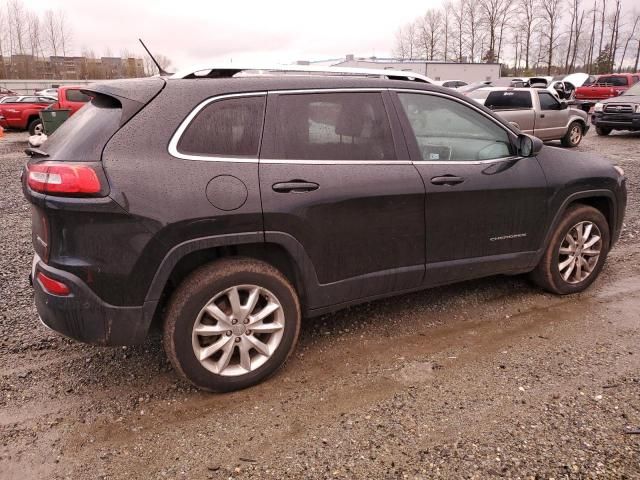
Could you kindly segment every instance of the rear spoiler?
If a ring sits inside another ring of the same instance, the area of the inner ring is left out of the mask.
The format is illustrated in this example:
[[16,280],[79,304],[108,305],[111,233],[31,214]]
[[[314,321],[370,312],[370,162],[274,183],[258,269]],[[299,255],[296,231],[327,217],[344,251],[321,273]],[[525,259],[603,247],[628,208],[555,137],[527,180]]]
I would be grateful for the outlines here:
[[163,89],[166,84],[165,80],[159,77],[151,77],[142,79],[128,79],[108,81],[99,83],[91,84],[81,89],[82,92],[89,95],[98,97],[103,96],[118,101],[122,109],[121,126],[125,123],[139,111],[148,103]]

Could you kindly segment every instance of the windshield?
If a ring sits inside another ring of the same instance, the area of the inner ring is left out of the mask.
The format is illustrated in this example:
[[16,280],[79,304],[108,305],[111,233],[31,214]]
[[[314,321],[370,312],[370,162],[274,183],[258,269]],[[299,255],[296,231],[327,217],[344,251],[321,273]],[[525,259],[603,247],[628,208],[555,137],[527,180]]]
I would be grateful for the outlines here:
[[640,96],[640,81],[638,84],[637,82],[634,86],[630,87],[627,91],[622,94],[625,95],[631,95]]

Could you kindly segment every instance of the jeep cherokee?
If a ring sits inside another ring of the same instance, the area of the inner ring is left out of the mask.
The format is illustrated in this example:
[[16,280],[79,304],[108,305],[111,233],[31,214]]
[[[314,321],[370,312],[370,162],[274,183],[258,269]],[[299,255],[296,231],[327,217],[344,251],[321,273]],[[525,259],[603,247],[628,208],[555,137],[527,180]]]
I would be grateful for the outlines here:
[[520,133],[489,110],[450,89],[434,86],[402,72],[385,71],[377,76],[352,70],[292,75],[216,68],[162,78],[116,81],[86,87],[93,99],[37,149],[32,147],[23,175],[23,191],[32,207],[34,258],[31,275],[39,317],[51,329],[83,342],[114,345],[142,343],[153,321],[161,322],[166,353],[179,374],[206,391],[229,391],[256,384],[278,370],[295,347],[302,319],[379,298],[490,275],[529,273],[536,283],[550,292],[565,294],[583,291],[595,280],[620,233],[626,201],[625,172],[598,156],[542,146],[541,140]]

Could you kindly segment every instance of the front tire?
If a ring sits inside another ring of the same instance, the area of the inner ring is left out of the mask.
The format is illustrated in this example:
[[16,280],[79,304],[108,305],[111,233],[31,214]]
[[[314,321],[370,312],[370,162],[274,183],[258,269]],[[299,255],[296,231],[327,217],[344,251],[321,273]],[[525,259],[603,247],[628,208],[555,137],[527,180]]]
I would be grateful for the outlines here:
[[573,121],[569,126],[565,135],[561,140],[562,147],[572,148],[577,146],[581,142],[584,132],[584,128],[582,124],[577,121]]
[[531,274],[531,278],[537,285],[550,292],[562,295],[580,292],[584,290],[593,283],[603,268],[610,246],[610,230],[606,219],[602,213],[593,207],[578,204],[569,207],[562,219],[555,229],[543,256],[538,265]]
[[34,119],[29,123],[28,130],[30,135],[40,135],[44,133],[43,124],[41,119]]
[[272,375],[284,364],[296,345],[301,323],[300,305],[295,290],[289,281],[275,268],[261,261],[242,258],[220,260],[199,268],[185,279],[172,296],[165,319],[163,338],[165,350],[176,371],[183,377],[200,389],[216,392],[225,392],[242,389],[257,384]]
[[597,135],[602,136],[606,136],[610,134],[612,130],[611,128],[601,127],[596,127],[596,131]]

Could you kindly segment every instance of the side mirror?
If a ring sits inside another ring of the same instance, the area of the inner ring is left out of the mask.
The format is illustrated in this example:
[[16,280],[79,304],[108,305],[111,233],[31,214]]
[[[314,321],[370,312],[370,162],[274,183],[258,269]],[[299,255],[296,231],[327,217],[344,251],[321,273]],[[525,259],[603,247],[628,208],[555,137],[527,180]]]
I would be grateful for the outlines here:
[[543,142],[539,139],[535,137],[525,134],[519,134],[517,142],[518,152],[520,156],[525,157],[529,157],[534,156],[539,153],[543,146]]
[[563,110],[568,108],[568,103],[566,101],[562,100],[560,102],[560,109]]

